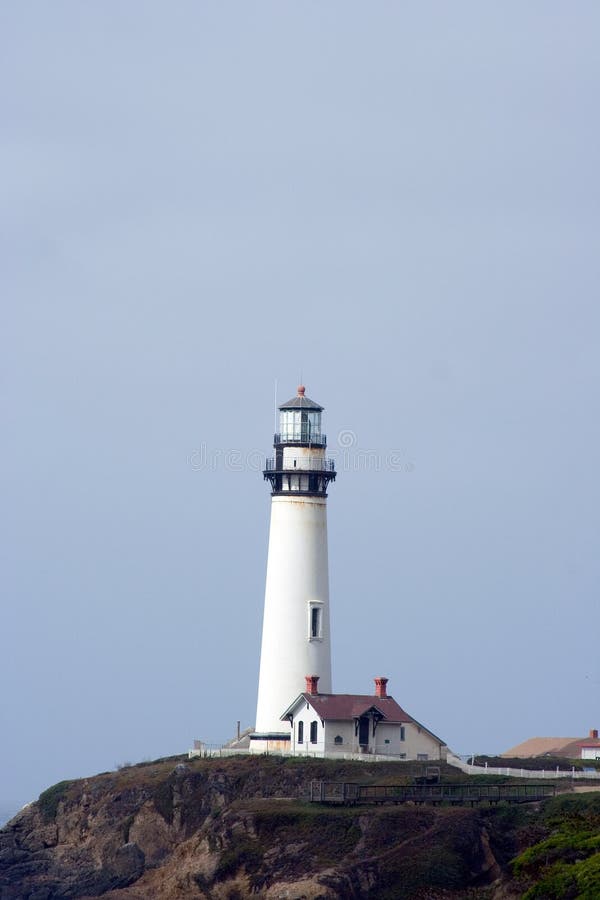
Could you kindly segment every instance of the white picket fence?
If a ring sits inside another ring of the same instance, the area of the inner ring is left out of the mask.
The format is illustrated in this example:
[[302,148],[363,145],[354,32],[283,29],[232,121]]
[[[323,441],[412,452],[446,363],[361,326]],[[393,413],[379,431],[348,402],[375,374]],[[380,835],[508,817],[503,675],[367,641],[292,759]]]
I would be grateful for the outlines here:
[[[459,769],[467,775],[498,775],[506,777],[513,777],[538,779],[547,779],[568,778],[578,780],[600,780],[600,772],[590,768],[586,771],[576,771],[574,767],[566,769],[554,768],[534,770],[524,768],[481,766],[470,764],[449,750],[446,760],[448,764]],[[377,755],[327,751],[294,753],[273,749],[267,755],[280,756],[298,756],[323,759],[354,760],[366,762],[415,762],[388,755]],[[248,755],[249,749],[237,749],[196,741],[194,749],[188,750],[188,758],[226,757]],[[432,759],[428,761],[431,765],[437,761]]]
[[[408,760],[392,755],[355,753],[328,751],[298,751],[294,752],[275,749],[269,751],[263,755],[274,756],[297,757],[319,759],[334,759],[342,761],[354,760],[365,762],[404,762]],[[196,748],[188,750],[188,758],[202,758],[224,757],[247,755],[251,752],[247,749],[235,749],[208,744],[204,744],[201,748]]]
[[532,770],[523,768],[505,767],[478,766],[467,763],[455,754],[448,752],[447,760],[448,764],[457,767],[466,774],[475,775],[489,774],[510,777],[545,779],[567,778],[576,779],[600,779],[600,772],[592,770],[580,772],[575,770],[574,767],[566,769],[554,768],[538,770]]

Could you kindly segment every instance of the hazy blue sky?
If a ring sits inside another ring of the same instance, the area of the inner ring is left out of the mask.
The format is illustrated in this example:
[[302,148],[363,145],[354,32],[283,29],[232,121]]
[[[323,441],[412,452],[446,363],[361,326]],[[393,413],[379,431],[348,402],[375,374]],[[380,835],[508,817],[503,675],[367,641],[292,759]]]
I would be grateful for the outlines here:
[[[309,396],[326,406],[326,430],[341,471],[328,501],[335,689],[369,693],[374,675],[386,674],[397,701],[460,752],[501,751],[532,735],[580,735],[600,725],[598,644],[599,534],[599,148],[600,8],[597,2],[179,2],[3,3],[0,12],[0,220],[2,299],[2,616],[0,632],[0,812],[31,799],[52,782],[188,749],[195,737],[215,742],[254,722],[270,499],[257,459],[272,443],[274,379],[282,402],[294,393],[301,372]],[[358,451],[373,450],[376,464],[361,472]],[[350,430],[352,446],[342,455],[336,436]]]

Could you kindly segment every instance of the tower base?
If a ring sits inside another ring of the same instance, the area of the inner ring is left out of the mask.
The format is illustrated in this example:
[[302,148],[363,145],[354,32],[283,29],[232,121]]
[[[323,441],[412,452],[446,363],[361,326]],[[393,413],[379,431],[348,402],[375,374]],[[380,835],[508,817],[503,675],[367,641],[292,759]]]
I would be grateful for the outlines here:
[[281,732],[260,733],[256,732],[250,735],[250,753],[261,754],[275,753],[278,754],[291,752],[291,732]]

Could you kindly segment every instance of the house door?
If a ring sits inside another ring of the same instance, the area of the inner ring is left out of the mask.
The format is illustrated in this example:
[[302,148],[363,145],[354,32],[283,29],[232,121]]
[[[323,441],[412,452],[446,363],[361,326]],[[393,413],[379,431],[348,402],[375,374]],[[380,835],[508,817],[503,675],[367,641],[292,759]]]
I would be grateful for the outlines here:
[[359,745],[364,746],[368,745],[369,741],[369,719],[364,716],[359,718]]

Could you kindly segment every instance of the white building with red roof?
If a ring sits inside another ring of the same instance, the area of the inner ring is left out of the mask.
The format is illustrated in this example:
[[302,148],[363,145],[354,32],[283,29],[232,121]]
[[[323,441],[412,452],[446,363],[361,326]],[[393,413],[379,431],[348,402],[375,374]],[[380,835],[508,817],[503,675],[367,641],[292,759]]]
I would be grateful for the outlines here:
[[444,742],[406,712],[387,692],[387,678],[381,677],[375,679],[375,694],[369,695],[318,693],[318,676],[306,676],[306,690],[298,696],[283,714],[280,720],[289,724],[291,738],[289,752],[293,755],[327,756],[365,754],[415,760],[440,760],[446,757],[446,746]]
[[589,731],[589,737],[580,743],[581,757],[582,760],[600,760],[600,741],[597,728]]
[[580,737],[537,737],[531,738],[521,743],[501,754],[505,758],[561,757],[571,759],[586,759],[593,760],[600,759],[600,742],[597,729],[590,729],[588,738]]

